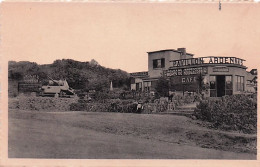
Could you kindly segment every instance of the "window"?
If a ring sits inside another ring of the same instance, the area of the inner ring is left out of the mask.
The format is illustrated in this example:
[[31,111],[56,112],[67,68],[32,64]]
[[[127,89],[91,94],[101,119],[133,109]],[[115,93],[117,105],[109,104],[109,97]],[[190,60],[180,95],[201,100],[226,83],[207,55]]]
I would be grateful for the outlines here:
[[236,83],[237,91],[244,91],[244,76],[236,76]]
[[146,91],[150,91],[151,86],[151,82],[144,82],[144,90]]
[[141,83],[136,83],[136,89],[137,91],[141,91],[142,89],[142,83],[140,82]]
[[163,58],[161,59],[157,59],[153,60],[153,68],[164,68],[165,66],[165,59]]
[[130,77],[132,78],[130,80],[131,84],[135,84],[135,78]]
[[226,79],[226,83],[225,86],[226,84],[226,89],[232,89],[232,76],[226,76],[225,79],[226,77],[225,81]]
[[216,76],[210,76],[210,89],[216,89]]
[[216,92],[217,94],[216,89],[216,76],[210,76],[210,97],[216,97]]
[[241,81],[241,91],[244,91],[244,77],[243,76],[239,77],[242,79],[240,79]]
[[151,90],[155,90],[157,84],[157,80],[153,81],[151,81]]
[[233,93],[233,91],[232,87],[233,89],[232,80],[232,76],[225,76],[225,82],[226,80],[225,87],[225,94],[228,95],[232,95]]

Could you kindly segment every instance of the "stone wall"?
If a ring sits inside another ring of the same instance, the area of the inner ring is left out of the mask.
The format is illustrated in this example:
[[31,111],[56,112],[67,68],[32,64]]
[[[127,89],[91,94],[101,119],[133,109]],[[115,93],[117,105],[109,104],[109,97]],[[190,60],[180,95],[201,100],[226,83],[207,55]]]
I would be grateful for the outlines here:
[[63,98],[45,97],[28,96],[22,95],[17,96],[19,97],[13,98],[9,98],[9,108],[12,109],[29,110],[42,111],[40,110],[49,111],[69,111],[70,109],[70,104],[78,101],[78,98]]

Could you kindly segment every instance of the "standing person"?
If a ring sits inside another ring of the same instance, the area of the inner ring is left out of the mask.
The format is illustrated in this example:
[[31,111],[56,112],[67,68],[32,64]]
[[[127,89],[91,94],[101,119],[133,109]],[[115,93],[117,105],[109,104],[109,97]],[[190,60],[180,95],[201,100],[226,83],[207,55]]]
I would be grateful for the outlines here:
[[137,105],[137,113],[141,113],[143,108],[142,103],[140,100]]

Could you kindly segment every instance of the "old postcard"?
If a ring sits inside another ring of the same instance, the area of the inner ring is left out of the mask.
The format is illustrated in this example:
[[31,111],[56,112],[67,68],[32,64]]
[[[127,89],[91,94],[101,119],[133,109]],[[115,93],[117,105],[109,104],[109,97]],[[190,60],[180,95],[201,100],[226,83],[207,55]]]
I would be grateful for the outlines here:
[[257,84],[260,50],[260,4],[253,1],[234,2],[224,1],[195,1],[191,3],[174,1],[139,1],[135,2],[125,1],[106,2],[102,1],[83,2],[73,1],[52,1],[48,2],[32,1],[6,1],[1,3],[1,86],[1,139],[0,166],[144,166],[259,166],[257,139],[258,122],[257,103]]

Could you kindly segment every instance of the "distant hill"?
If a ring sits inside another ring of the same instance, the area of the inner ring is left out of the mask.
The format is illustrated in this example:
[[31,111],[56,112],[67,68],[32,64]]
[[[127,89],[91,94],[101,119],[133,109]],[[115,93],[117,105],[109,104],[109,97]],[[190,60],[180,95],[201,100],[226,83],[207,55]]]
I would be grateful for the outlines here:
[[52,64],[38,65],[37,63],[26,61],[14,62],[16,61],[9,61],[8,74],[9,79],[18,81],[22,80],[25,75],[38,75],[41,82],[45,82],[48,81],[48,76],[54,79],[66,79],[71,87],[75,89],[91,89],[100,90],[105,88],[109,88],[111,80],[114,87],[123,88],[129,88],[130,81],[128,73],[119,69],[112,69],[101,66],[98,62],[93,59],[89,62],[81,62],[69,59],[63,59],[61,60],[55,60]]

